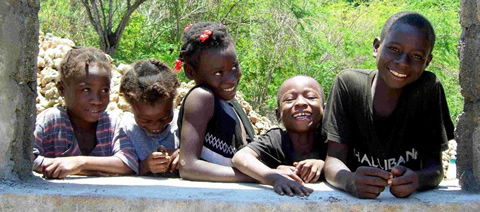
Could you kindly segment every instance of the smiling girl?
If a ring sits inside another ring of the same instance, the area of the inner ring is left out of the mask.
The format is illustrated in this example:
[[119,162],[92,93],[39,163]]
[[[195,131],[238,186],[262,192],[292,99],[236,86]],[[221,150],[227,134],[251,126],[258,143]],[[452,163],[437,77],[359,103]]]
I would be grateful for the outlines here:
[[62,62],[57,87],[61,96],[65,98],[66,109],[60,108],[49,108],[38,115],[36,120],[34,155],[33,170],[43,173],[44,177],[51,178],[63,178],[71,174],[92,175],[109,175],[128,174],[138,170],[137,157],[127,136],[119,132],[119,120],[116,115],[105,112],[109,101],[111,71],[112,67],[110,61],[102,51],[94,48],[85,47],[83,48],[74,48],[67,53]]
[[232,167],[231,159],[237,151],[252,140],[254,136],[251,124],[238,102],[234,99],[242,73],[239,64],[234,44],[224,25],[217,23],[198,23],[186,28],[182,38],[183,42],[176,68],[180,70],[182,61],[186,76],[190,79],[195,81],[196,86],[188,92],[181,106],[178,124],[181,133],[180,176],[185,179],[196,180],[232,182],[237,181],[252,181],[254,180]]

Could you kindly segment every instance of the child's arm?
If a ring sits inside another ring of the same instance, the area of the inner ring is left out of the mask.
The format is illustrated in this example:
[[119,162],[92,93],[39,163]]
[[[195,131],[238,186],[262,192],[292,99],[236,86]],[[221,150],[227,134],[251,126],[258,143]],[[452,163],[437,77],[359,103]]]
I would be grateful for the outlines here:
[[200,157],[203,146],[203,142],[208,122],[212,118],[214,110],[214,98],[211,93],[203,89],[195,89],[190,94],[185,101],[184,106],[184,112],[181,131],[180,160],[180,166],[179,171],[182,178],[190,180],[216,181],[233,182],[242,182],[253,181],[253,179],[234,168],[220,165],[201,160]]
[[232,160],[235,167],[239,170],[256,179],[262,183],[274,186],[274,191],[280,195],[287,194],[288,196],[292,196],[296,194],[300,196],[307,196],[314,191],[313,190],[302,185],[303,181],[298,177],[296,173],[288,169],[278,170],[280,169],[272,169],[265,165],[258,159],[259,155],[249,147],[245,147],[236,153]]
[[413,171],[410,169],[400,165],[393,168],[392,170],[393,178],[387,181],[390,186],[390,191],[394,196],[399,197],[407,197],[411,195],[415,190],[421,191],[431,189],[437,187],[443,178],[443,169],[441,163],[441,154],[433,154],[426,158],[422,158],[423,161],[425,161],[424,169],[417,171]]
[[98,172],[112,174],[129,174],[133,172],[131,168],[124,164],[122,160],[117,157],[113,156],[100,157],[92,156],[72,156],[68,157],[45,158],[42,165],[44,177],[51,178],[64,178],[69,175],[78,174],[85,172]]
[[319,159],[308,159],[298,162],[296,162],[293,164],[297,170],[296,173],[305,183],[312,183],[317,182],[320,177],[323,170],[324,165],[324,161]]
[[360,198],[376,198],[384,190],[387,185],[387,180],[389,180],[391,175],[389,172],[373,167],[359,167],[355,172],[351,172],[349,168],[345,165],[347,157],[348,149],[347,145],[331,141],[328,142],[328,151],[325,163],[324,171],[327,182],[334,186]]

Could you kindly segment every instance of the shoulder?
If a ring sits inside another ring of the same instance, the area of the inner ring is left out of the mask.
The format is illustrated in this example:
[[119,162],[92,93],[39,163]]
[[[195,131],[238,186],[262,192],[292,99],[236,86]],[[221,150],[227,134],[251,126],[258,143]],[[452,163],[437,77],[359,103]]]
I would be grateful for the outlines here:
[[432,94],[433,96],[432,92],[437,93],[435,92],[443,91],[443,87],[441,83],[439,78],[433,73],[429,71],[424,71],[424,72],[420,78],[413,83],[412,84],[411,88],[414,93],[418,93],[419,92],[423,93]]
[[185,112],[187,112],[193,109],[198,110],[202,110],[205,108],[211,107],[213,108],[215,97],[212,91],[203,87],[196,87],[191,90],[189,94],[184,101],[185,101]]
[[353,86],[361,84],[368,82],[368,78],[373,74],[374,74],[375,70],[371,70],[351,69],[347,69],[342,71],[335,77],[335,83],[338,84],[343,87],[349,86]]
[[288,133],[282,129],[277,127],[276,127],[269,130],[264,134],[258,137],[259,138],[254,140],[257,142],[261,142],[276,143],[276,142],[280,143],[282,140],[284,136],[288,136]]
[[65,109],[57,107],[51,107],[53,108],[49,108],[43,111],[39,114],[37,115],[36,122],[37,125],[52,122],[57,122],[66,121],[69,119]]

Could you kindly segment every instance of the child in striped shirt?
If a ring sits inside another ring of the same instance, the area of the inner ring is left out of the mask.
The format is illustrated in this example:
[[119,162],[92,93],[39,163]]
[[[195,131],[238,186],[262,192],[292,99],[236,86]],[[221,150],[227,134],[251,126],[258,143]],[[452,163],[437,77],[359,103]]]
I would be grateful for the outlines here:
[[64,178],[69,175],[77,174],[84,175],[111,175],[130,174],[138,171],[137,157],[127,136],[119,130],[120,118],[105,111],[109,102],[109,96],[111,73],[112,68],[110,61],[102,51],[94,48],[86,47],[82,48],[74,48],[67,53],[62,62],[57,87],[61,96],[65,98],[66,109],[60,108],[50,108],[39,114],[36,121],[35,136],[35,144],[33,149],[34,157],[33,170],[42,174],[47,178]]

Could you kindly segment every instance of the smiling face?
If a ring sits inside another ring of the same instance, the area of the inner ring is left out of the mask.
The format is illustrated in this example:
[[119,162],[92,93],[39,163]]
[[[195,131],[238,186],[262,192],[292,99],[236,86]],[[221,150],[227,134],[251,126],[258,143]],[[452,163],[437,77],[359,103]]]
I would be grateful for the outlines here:
[[242,74],[239,65],[234,45],[231,43],[225,48],[220,47],[218,48],[211,48],[202,51],[197,70],[186,70],[195,81],[198,84],[204,84],[210,87],[217,96],[225,100],[230,100],[234,98],[236,94],[238,84]]
[[149,132],[153,134],[158,134],[162,132],[165,128],[165,126],[171,122],[173,118],[173,96],[168,98],[163,98],[153,103],[155,104],[148,103],[141,101],[137,101],[132,103],[132,111],[137,125],[143,128]]
[[99,118],[106,108],[109,102],[110,80],[110,76],[109,72],[106,68],[93,64],[88,68],[88,72],[83,79],[73,79],[60,83],[58,87],[61,96],[64,96],[67,109],[67,113],[72,123],[78,126],[83,126],[85,127],[98,121]]
[[305,133],[310,132],[314,130],[320,122],[323,116],[322,97],[322,90],[319,84],[312,78],[304,76],[296,76],[285,81],[281,86],[279,90],[278,99],[279,105],[276,111],[277,113],[277,118],[282,121],[283,124],[288,132]]
[[375,38],[374,45],[374,55],[377,60],[377,68],[379,72],[379,75],[389,88],[396,89],[400,89],[418,79],[429,64],[432,58],[431,52],[432,48],[425,33],[410,25],[401,23],[393,25],[382,42]]

